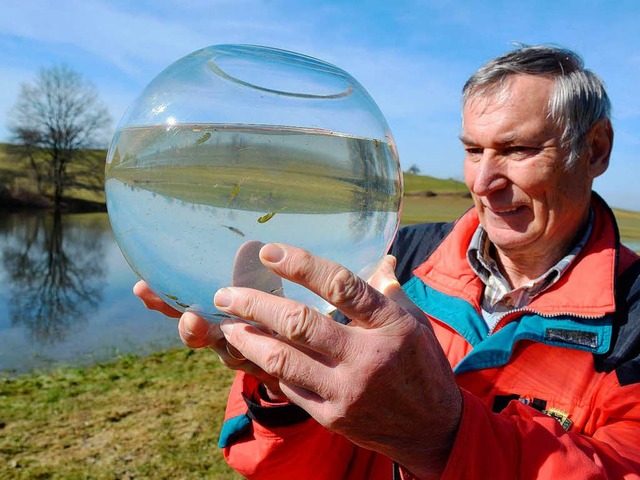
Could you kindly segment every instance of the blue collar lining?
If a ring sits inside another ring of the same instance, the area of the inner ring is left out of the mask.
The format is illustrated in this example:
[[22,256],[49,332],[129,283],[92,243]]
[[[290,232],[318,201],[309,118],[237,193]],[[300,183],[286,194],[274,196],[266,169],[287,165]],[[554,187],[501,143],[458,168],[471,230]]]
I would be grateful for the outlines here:
[[448,325],[469,342],[474,349],[454,368],[455,373],[462,373],[468,371],[505,365],[510,359],[515,344],[521,340],[530,340],[552,346],[582,350],[596,354],[605,353],[610,347],[612,335],[612,315],[594,319],[587,319],[569,315],[552,317],[546,317],[530,312],[524,313],[519,320],[509,323],[492,335],[488,335],[488,329],[481,315],[465,300],[444,294],[428,286],[417,277],[413,277],[403,287],[410,299],[429,315]]

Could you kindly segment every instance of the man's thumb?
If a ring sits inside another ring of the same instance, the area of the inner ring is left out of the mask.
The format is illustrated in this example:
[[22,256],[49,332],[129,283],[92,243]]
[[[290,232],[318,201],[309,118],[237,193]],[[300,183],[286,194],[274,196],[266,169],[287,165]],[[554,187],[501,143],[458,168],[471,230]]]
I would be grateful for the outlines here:
[[413,315],[416,319],[422,323],[426,322],[425,314],[418,306],[413,303],[405,293],[395,275],[396,259],[393,255],[386,255],[379,263],[375,271],[368,281],[371,286],[386,296],[393,300],[405,310]]

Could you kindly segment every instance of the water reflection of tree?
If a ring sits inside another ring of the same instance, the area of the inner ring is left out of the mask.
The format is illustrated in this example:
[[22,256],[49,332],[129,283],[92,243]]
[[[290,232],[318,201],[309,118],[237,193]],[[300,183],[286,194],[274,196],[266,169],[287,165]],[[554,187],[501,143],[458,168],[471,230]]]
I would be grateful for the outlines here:
[[66,223],[65,216],[57,214],[22,217],[15,236],[16,241],[5,248],[3,260],[8,280],[10,296],[10,312],[12,324],[26,326],[33,339],[41,343],[54,343],[64,340],[69,332],[87,322],[86,315],[101,302],[105,282],[104,253],[100,229],[74,228]]
[[390,159],[391,154],[388,145],[383,142],[359,139],[350,145],[350,161],[356,178],[353,182],[357,188],[353,189],[351,204],[354,211],[350,220],[350,228],[354,241],[361,241],[372,228],[377,234],[385,230],[388,212],[397,212],[401,201],[401,190],[399,184],[400,171],[395,171],[395,165]]

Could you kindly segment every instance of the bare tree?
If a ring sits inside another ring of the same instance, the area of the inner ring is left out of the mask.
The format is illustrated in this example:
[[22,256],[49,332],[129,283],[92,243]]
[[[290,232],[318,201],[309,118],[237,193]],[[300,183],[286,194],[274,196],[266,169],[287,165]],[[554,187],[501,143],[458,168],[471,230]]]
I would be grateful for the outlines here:
[[[16,141],[25,146],[24,152],[28,158],[40,191],[52,193],[54,208],[58,211],[66,188],[74,186],[78,177],[88,172],[82,166],[87,159],[87,149],[104,145],[105,135],[111,124],[111,118],[106,107],[99,100],[96,88],[79,74],[66,65],[60,65],[40,70],[34,83],[22,84],[18,99],[11,112],[12,120],[9,127]],[[68,167],[74,163],[73,173]]]

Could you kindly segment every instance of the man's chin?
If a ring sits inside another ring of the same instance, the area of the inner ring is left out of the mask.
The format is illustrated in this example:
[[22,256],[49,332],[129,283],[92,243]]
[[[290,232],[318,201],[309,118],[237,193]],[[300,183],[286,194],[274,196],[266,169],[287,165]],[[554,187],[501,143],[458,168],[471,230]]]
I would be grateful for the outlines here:
[[501,229],[492,228],[486,229],[485,229],[490,240],[497,249],[503,252],[517,252],[518,250],[530,247],[531,240],[530,236],[525,232],[520,232],[509,229],[499,228]]

